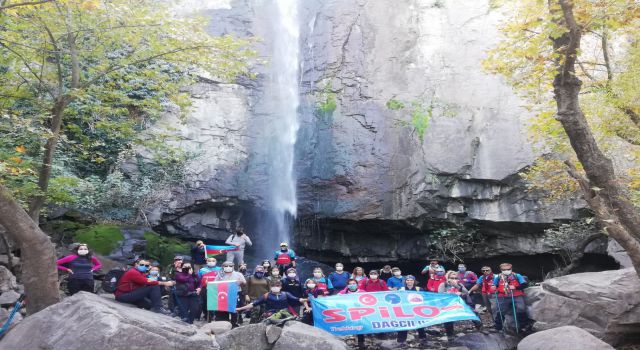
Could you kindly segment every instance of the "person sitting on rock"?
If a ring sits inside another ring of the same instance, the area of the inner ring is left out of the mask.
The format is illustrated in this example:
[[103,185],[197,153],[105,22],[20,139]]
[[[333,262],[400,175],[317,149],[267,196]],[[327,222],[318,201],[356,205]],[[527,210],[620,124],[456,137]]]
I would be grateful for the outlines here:
[[180,311],[180,318],[185,322],[192,324],[195,319],[200,317],[200,309],[199,294],[202,292],[197,283],[197,277],[191,264],[187,262],[183,263],[181,271],[176,273],[175,279],[176,285],[176,294],[178,302],[178,306]]
[[371,270],[369,273],[369,278],[361,280],[359,283],[359,289],[360,289],[366,292],[388,291],[389,290],[385,281],[379,278],[378,270]]
[[318,289],[322,290],[324,296],[328,296],[330,293],[329,291],[334,288],[331,282],[331,281],[326,278],[321,267],[315,267],[313,270],[313,276],[310,278],[315,282]]
[[275,281],[268,292],[263,294],[251,303],[236,309],[239,312],[251,309],[257,306],[264,305],[265,312],[261,314],[260,318],[276,321],[288,318],[296,317],[296,312],[291,306],[290,302],[303,302],[307,299],[297,297],[289,293],[282,290],[282,283],[279,281]]
[[389,278],[386,282],[389,289],[390,290],[397,290],[403,287],[405,279],[402,275],[400,268],[396,267],[394,267],[391,271],[393,275],[393,276]]
[[[289,268],[286,272],[286,276],[281,280],[282,284],[282,290],[287,292],[301,299],[304,295],[304,288],[302,283],[298,277],[297,272],[295,268]],[[296,312],[299,312],[301,304],[297,302],[292,302],[291,305]]]
[[[418,292],[422,289],[417,285],[415,276],[409,275],[405,277],[404,284],[399,290],[404,291],[413,291]],[[407,341],[408,331],[399,331],[397,335],[397,343],[403,344]],[[427,337],[426,332],[424,328],[417,329],[418,333],[418,337],[422,343],[426,342]]]
[[[468,291],[460,281],[459,273],[455,271],[450,271],[445,274],[446,281],[440,284],[438,288],[438,293],[445,293],[454,294],[460,296],[464,300],[468,296]],[[452,341],[454,334],[454,322],[445,322],[444,326],[447,338],[450,341]],[[482,326],[482,322],[473,320],[473,322],[477,329],[480,329]]]
[[230,245],[237,247],[237,250],[227,252],[226,261],[230,261],[234,263],[239,267],[244,263],[244,251],[246,246],[252,246],[252,242],[248,236],[245,232],[244,229],[240,227],[236,229],[235,233],[229,236],[225,242],[225,244]]
[[364,272],[364,268],[360,267],[355,267],[352,273],[351,278],[354,279],[359,282],[364,279],[366,279],[366,276]]
[[[264,294],[269,292],[270,285],[265,277],[264,266],[259,265],[254,268],[254,274],[246,279],[247,283],[247,292],[245,298],[246,303],[254,302],[264,295]],[[261,315],[265,312],[264,307],[264,302],[259,304],[256,304],[251,313],[250,323],[255,323],[259,322]],[[282,282],[278,280],[273,282],[271,285],[275,285],[276,281],[282,288]]]
[[201,268],[206,264],[206,246],[202,240],[198,240],[195,245],[191,249],[191,261],[194,265],[194,270],[197,271]]
[[292,267],[296,268],[296,256],[293,250],[288,248],[288,244],[285,242],[280,243],[280,250],[276,250],[274,253],[274,267],[278,267],[282,272]]
[[[493,283],[491,290],[492,293],[497,293],[497,313],[494,318],[496,330],[502,330],[503,326],[503,320],[507,314],[511,314],[515,319],[519,330],[525,330],[528,324],[528,319],[526,313],[526,305],[524,297],[524,290],[529,284],[523,276],[512,271],[512,264],[503,262],[500,266],[501,274],[494,276]],[[513,314],[514,307],[516,315]]]
[[481,292],[483,305],[489,313],[493,317],[492,303],[493,297],[491,287],[493,286],[494,274],[489,266],[484,266],[480,269],[483,275],[476,281],[476,284],[468,291],[471,293],[481,288]]
[[80,291],[95,292],[93,272],[99,270],[102,266],[100,261],[94,256],[92,254],[86,244],[78,244],[73,250],[73,254],[69,255],[57,260],[57,270],[67,271],[69,273],[67,287],[69,294],[72,295]]
[[390,265],[385,265],[379,272],[379,277],[380,279],[385,281],[385,283],[393,276],[392,269]]
[[[215,281],[235,281],[240,288],[238,290],[238,295],[234,296],[229,295],[229,298],[235,297],[240,299],[237,299],[243,303],[238,303],[238,306],[242,306],[244,301],[244,297],[241,297],[243,290],[246,290],[246,280],[244,276],[240,273],[234,270],[234,263],[229,261],[225,261],[222,266],[222,273],[220,273],[216,276]],[[238,316],[237,312],[232,313],[224,311],[215,311],[215,321],[226,321],[231,322],[233,328],[238,327]]]
[[335,264],[336,271],[329,274],[328,280],[332,283],[332,288],[330,291],[331,295],[337,294],[345,288],[350,277],[349,273],[344,271],[344,265],[339,262]]
[[118,281],[117,287],[115,293],[115,299],[120,302],[133,304],[139,307],[149,309],[155,313],[170,314],[172,313],[162,307],[161,294],[160,286],[173,286],[175,283],[171,281],[162,282],[164,281],[151,280],[146,277],[146,274],[150,265],[148,261],[144,260],[140,260],[135,263],[134,267],[126,271]]
[[148,279],[158,281],[160,278],[160,270],[159,266],[151,266],[147,275],[147,277]]

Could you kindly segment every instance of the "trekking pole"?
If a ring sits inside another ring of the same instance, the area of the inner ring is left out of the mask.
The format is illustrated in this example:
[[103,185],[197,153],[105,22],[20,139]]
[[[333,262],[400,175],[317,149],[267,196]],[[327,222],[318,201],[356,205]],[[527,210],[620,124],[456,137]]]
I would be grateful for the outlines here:
[[498,298],[498,292],[494,293],[494,295],[496,300],[496,304],[498,309],[500,318],[502,325],[503,329],[504,327],[504,319],[503,315],[501,311],[501,309]]
[[510,289],[511,293],[512,306],[513,310],[514,320],[516,330],[516,334],[520,333],[519,332],[519,330],[517,318],[516,308],[514,295],[514,291]]

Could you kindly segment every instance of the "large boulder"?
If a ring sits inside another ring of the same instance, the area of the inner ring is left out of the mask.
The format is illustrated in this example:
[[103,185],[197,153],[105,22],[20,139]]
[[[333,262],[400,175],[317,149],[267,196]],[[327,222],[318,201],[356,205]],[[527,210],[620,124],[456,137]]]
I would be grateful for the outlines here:
[[196,327],[172,318],[113,301],[90,293],[81,292],[24,319],[0,341],[0,349],[84,350],[89,348],[93,350],[139,350],[148,349],[193,350],[216,349],[217,345],[210,336],[198,331]]
[[541,330],[571,325],[584,329],[595,336],[614,346],[640,339],[640,287],[640,282],[633,268],[619,270],[576,274],[550,279],[544,282],[539,286],[526,289],[530,318],[536,321],[535,328]]
[[16,277],[4,266],[0,266],[0,293],[5,292],[12,290],[16,290],[18,287],[17,280],[16,282]]
[[524,338],[517,346],[517,350],[563,350],[567,349],[594,350],[614,350],[614,348],[608,344],[595,337],[588,332],[575,326],[563,326],[532,334]]
[[290,321],[286,323],[281,333],[274,332],[273,326],[267,326],[263,324],[252,324],[234,329],[215,338],[221,349],[246,350],[314,350],[318,349],[329,350],[348,350],[346,344],[327,332],[303,323]]
[[511,336],[500,333],[494,333],[486,334],[473,332],[456,338],[455,340],[455,344],[464,346],[471,350],[511,350],[516,348],[518,342],[516,337]]

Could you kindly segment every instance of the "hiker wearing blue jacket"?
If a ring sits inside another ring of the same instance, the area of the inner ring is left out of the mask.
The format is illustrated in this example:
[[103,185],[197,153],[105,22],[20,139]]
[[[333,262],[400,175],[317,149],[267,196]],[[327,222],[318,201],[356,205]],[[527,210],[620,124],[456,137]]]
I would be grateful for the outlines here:
[[401,271],[398,267],[394,267],[391,271],[392,273],[392,277],[390,277],[387,281],[387,285],[390,290],[398,290],[403,287],[404,287],[405,277],[402,276]]
[[328,277],[333,289],[330,290],[330,294],[333,295],[337,294],[347,286],[347,283],[350,277],[350,274],[344,271],[344,265],[341,263],[336,263],[335,267],[336,271],[332,272]]

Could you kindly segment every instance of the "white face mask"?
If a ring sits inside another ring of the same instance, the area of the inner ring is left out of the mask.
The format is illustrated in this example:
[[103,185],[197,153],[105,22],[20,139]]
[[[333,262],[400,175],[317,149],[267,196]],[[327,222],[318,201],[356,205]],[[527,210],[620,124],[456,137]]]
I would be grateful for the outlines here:
[[214,267],[216,266],[216,262],[207,262],[207,266],[210,267]]
[[272,274],[273,276],[277,276],[279,275],[279,271],[277,270],[272,270]]
[[296,277],[296,273],[290,273],[286,275],[291,278],[295,278]]
[[89,252],[89,250],[87,249],[78,249],[77,253],[79,254],[77,255],[83,256],[88,254]]
[[393,274],[396,276],[401,276],[401,271],[395,271]]
[[343,271],[343,267],[341,266],[336,266],[336,271]]
[[270,288],[271,292],[275,293],[279,293],[281,289],[281,287],[272,287]]
[[229,266],[227,266],[223,268],[223,271],[227,273],[232,272],[233,272],[233,267]]
[[512,272],[512,270],[508,269],[510,270],[504,270],[503,269],[502,274],[506,275],[510,275]]
[[264,269],[265,268],[269,268],[270,265],[268,264],[263,264]]
[[370,275],[370,279],[372,280],[376,280],[378,279],[378,275]]
[[320,278],[322,277],[322,273],[318,272],[314,272],[313,274],[315,278]]
[[307,285],[308,289],[312,289],[316,287],[316,284],[310,283],[308,284]]

